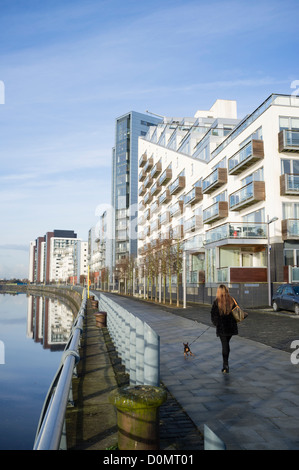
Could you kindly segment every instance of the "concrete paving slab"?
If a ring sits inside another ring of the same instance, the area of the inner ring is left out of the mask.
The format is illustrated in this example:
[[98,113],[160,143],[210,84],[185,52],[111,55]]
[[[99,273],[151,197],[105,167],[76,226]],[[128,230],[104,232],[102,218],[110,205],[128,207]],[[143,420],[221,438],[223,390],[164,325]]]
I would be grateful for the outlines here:
[[[276,450],[299,449],[299,413],[298,398],[295,391],[299,389],[299,367],[291,363],[289,353],[243,337],[237,336],[231,340],[230,373],[226,375],[221,374],[222,361],[220,343],[213,328],[207,329],[207,325],[173,314],[154,305],[139,302],[133,299],[106,294],[120,305],[152,326],[160,336],[161,352],[161,381],[173,395],[200,430],[204,433],[204,424],[210,424],[215,433],[224,441],[228,449],[271,449]],[[194,358],[183,359],[182,342],[189,340],[189,344],[203,332],[199,339],[192,344],[192,352],[196,353]],[[292,430],[286,433],[287,429]],[[293,401],[293,406],[289,403]]]

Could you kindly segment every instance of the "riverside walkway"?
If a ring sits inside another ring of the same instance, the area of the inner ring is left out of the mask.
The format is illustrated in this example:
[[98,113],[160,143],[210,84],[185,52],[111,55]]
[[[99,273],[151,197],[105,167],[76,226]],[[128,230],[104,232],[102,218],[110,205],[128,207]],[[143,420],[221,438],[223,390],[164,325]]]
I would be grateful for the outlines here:
[[[166,309],[161,306],[111,294],[104,293],[120,305],[152,326],[160,336],[161,381],[187,416],[182,422],[181,429],[188,434],[188,428],[192,435],[189,442],[189,449],[203,449],[202,435],[205,423],[223,440],[228,450],[299,450],[299,365],[291,363],[291,352],[278,349],[242,336],[242,328],[256,330],[256,337],[261,331],[261,323],[250,316],[239,328],[239,334],[231,340],[230,373],[225,375],[221,373],[222,363],[220,341],[216,336],[214,327],[210,327],[209,321],[201,322],[200,306],[184,310]],[[295,318],[291,320],[289,336],[299,340],[299,319]],[[184,359],[183,350],[183,342],[192,343],[191,349],[195,356]],[[179,438],[173,437],[176,449],[188,448],[188,441],[180,447]],[[165,408],[165,421],[171,420],[171,412]],[[202,434],[197,435],[193,423]],[[112,388],[116,386],[112,381],[107,388]],[[280,328],[279,316],[276,330]],[[171,448],[171,444],[167,442],[167,448]],[[260,312],[259,319],[264,316]],[[208,315],[206,307],[206,320]],[[163,416],[163,404],[161,411]],[[176,428],[181,426],[177,423]]]

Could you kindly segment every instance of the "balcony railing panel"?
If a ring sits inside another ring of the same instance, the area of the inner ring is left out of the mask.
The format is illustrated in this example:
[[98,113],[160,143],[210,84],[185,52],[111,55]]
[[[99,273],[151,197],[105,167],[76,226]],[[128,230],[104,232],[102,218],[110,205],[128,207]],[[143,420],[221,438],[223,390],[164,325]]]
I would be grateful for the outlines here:
[[185,176],[178,176],[170,186],[169,188],[171,196],[172,195],[176,194],[180,191],[185,187]]
[[299,219],[285,219],[281,221],[282,240],[283,238],[284,242],[286,240],[298,240],[299,238]]
[[141,185],[139,189],[139,196],[143,196],[145,194],[146,190],[144,186],[145,185]]
[[229,209],[232,211],[238,211],[244,208],[257,202],[265,200],[265,181],[254,181],[244,186],[239,190],[233,193],[229,197]]
[[139,182],[145,181],[143,180],[146,178],[146,174],[144,170],[145,169],[142,169],[139,174]]
[[220,219],[228,217],[228,202],[226,201],[218,201],[204,210],[203,211],[203,223],[208,224],[208,223],[212,223]]
[[206,194],[210,193],[227,183],[227,169],[225,168],[217,168],[209,175],[202,181],[202,192]]
[[202,188],[200,187],[195,187],[185,195],[184,200],[184,204],[187,205],[189,205],[187,204],[193,205],[199,202],[203,199]]
[[288,130],[284,129],[279,132],[278,137],[278,144],[279,152],[299,152],[299,131],[297,130]]
[[152,178],[156,178],[161,172],[162,168],[162,164],[161,161],[158,161],[153,167],[151,171],[151,176]]
[[157,194],[161,191],[162,187],[157,183],[159,182],[154,183],[154,184],[150,190],[152,196],[156,195]]
[[153,166],[153,157],[150,157],[147,161],[145,165],[144,166],[144,171],[147,172],[151,170]]
[[144,186],[145,188],[149,188],[152,185],[153,181],[150,175],[148,175],[145,180],[144,182]]
[[195,231],[202,227],[202,217],[198,215],[194,215],[193,217],[189,219],[184,222],[184,233],[194,232]]
[[172,170],[169,168],[167,168],[161,175],[159,179],[159,184],[161,185],[165,185],[171,180],[172,176]]
[[160,195],[159,200],[159,204],[162,205],[160,204],[165,204],[171,201],[172,196],[171,195],[169,189],[167,189]]
[[239,240],[250,239],[250,240],[257,239],[267,239],[267,223],[258,223],[238,222],[233,223],[226,223],[214,228],[207,231],[206,234],[206,244],[216,242],[220,240],[231,239],[235,240],[235,241]]
[[257,161],[264,158],[264,145],[262,140],[253,139],[238,151],[238,152],[228,159],[228,173],[232,175],[238,174],[240,173]]
[[284,196],[285,195],[299,195],[299,174],[284,174],[280,176],[280,195]]
[[144,167],[145,163],[146,165],[147,159],[147,154],[145,153],[143,153],[140,158],[139,161],[139,167]]

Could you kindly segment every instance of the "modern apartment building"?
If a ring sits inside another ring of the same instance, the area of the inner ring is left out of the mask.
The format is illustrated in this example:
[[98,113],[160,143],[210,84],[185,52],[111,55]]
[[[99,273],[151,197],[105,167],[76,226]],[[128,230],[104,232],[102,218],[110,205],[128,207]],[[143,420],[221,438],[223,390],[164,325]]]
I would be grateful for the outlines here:
[[41,283],[47,283],[60,281],[65,282],[71,279],[73,283],[79,281],[81,275],[87,275],[88,249],[88,244],[77,238],[77,234],[72,231],[66,230],[54,230],[53,232],[49,232],[43,237],[38,237],[35,242],[30,242],[29,275],[30,282]]
[[248,116],[241,120],[237,119],[236,105],[235,101],[217,100],[210,110],[197,112],[193,118],[166,118],[156,126],[149,128],[147,135],[139,138],[139,234],[138,259],[141,264],[162,240],[167,238],[180,245],[186,256],[187,264],[187,283],[205,281],[205,287],[214,287],[221,281],[233,286],[252,286],[267,282],[268,266],[271,266],[271,281],[276,282],[299,280],[299,98],[295,96],[273,94]]
[[111,209],[112,213],[111,218],[111,232],[112,246],[107,258],[107,265],[112,276],[113,269],[120,260],[132,256],[137,257],[137,228],[135,223],[137,215],[138,205],[138,138],[147,134],[149,127],[157,124],[162,120],[148,115],[132,111],[117,118],[115,126],[115,145],[112,152],[112,186]]

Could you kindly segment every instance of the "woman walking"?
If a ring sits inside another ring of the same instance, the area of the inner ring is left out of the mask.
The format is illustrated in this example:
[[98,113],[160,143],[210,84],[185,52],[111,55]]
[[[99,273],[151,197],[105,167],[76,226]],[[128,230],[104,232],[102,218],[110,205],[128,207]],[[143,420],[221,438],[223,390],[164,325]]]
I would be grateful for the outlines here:
[[229,344],[232,336],[238,334],[238,328],[237,323],[232,313],[232,309],[237,305],[235,300],[230,295],[228,289],[225,285],[222,284],[217,287],[216,298],[213,303],[211,311],[211,321],[216,327],[216,335],[220,338],[222,346],[223,365],[222,372],[227,374],[229,371],[229,366],[228,362],[230,350],[230,346]]

